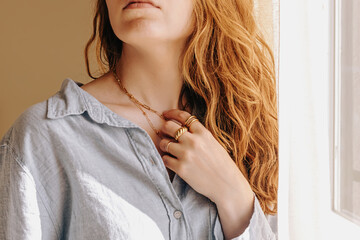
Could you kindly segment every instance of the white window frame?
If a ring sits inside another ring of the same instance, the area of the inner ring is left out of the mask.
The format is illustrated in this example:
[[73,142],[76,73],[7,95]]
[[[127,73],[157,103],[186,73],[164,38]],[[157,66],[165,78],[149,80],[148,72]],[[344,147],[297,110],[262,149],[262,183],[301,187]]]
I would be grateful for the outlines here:
[[341,49],[342,45],[341,38],[342,34],[341,23],[341,1],[345,0],[333,0],[332,19],[332,28],[331,32],[333,41],[331,45],[332,51],[332,63],[331,63],[333,71],[331,75],[332,77],[330,86],[332,99],[332,103],[333,105],[331,110],[332,114],[332,124],[333,128],[330,136],[332,140],[331,145],[333,150],[331,156],[333,162],[331,171],[332,173],[331,179],[332,185],[332,210],[344,218],[356,224],[360,227],[360,219],[351,216],[341,210],[340,198],[339,194],[341,194],[341,146],[341,89],[342,74],[341,69]]

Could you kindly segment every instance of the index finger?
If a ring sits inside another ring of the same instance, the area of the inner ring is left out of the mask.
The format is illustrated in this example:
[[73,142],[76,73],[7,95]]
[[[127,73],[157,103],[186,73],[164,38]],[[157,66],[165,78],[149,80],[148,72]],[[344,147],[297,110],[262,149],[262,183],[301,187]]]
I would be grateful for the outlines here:
[[[163,112],[163,116],[168,119],[173,119],[177,121],[183,125],[184,126],[187,119],[191,118],[191,114],[185,111],[180,110],[176,109],[173,109]],[[190,132],[194,133],[202,131],[205,127],[198,121],[193,121],[189,129]]]

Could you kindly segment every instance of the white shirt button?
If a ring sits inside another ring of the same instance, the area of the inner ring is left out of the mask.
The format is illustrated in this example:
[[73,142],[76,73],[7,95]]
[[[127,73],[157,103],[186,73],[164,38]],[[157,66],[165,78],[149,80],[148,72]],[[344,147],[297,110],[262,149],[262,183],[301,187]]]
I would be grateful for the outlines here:
[[176,210],[173,215],[175,215],[173,216],[177,219],[180,219],[182,215],[182,212],[178,210]]

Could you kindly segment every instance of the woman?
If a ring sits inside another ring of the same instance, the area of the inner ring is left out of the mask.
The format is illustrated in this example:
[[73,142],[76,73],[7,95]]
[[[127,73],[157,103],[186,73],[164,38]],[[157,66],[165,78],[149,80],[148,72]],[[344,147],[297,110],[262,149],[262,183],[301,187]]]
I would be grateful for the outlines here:
[[15,123],[2,140],[0,151],[0,194],[0,239],[7,239],[256,239],[275,239],[275,235],[265,215],[276,214],[277,173],[277,128],[274,68],[271,52],[260,36],[254,22],[252,0],[157,0],[122,1],[114,0],[98,0],[94,22],[94,33],[86,48],[87,71],[91,77],[87,52],[97,38],[97,51],[100,62],[107,71],[104,75],[85,85],[65,80],[60,91],[49,99],[30,108]]

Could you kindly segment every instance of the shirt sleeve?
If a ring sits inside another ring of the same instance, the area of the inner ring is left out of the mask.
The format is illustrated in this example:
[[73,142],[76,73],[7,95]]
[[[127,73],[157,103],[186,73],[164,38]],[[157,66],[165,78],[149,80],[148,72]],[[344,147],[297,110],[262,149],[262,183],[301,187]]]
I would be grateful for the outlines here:
[[254,206],[254,211],[250,221],[249,225],[241,235],[235,238],[232,239],[234,240],[276,240],[277,238],[277,217],[267,216],[265,216],[265,215],[256,196],[255,195]]
[[43,219],[48,219],[48,215],[41,203],[41,197],[37,192],[35,182],[33,177],[27,169],[21,163],[9,145],[5,144],[1,144],[0,147],[0,239],[8,240],[9,239],[16,239],[23,240],[27,239],[31,240],[44,239],[50,235],[43,230],[52,228],[51,224]]

